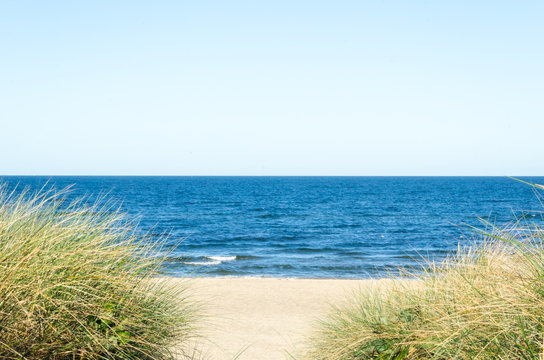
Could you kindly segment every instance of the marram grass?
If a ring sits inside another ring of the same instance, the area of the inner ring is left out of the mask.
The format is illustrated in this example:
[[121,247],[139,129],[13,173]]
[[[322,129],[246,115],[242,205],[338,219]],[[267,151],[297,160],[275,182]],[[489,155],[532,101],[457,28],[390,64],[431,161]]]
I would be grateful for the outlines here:
[[314,360],[397,359],[512,359],[544,360],[544,260],[543,231],[539,226],[520,220],[512,225],[502,229],[493,228],[489,233],[480,235],[480,240],[472,247],[462,249],[445,263],[431,266],[417,281],[390,282],[380,288],[365,290],[353,297],[348,305],[337,307],[321,325],[313,340],[313,346],[307,357]]
[[155,256],[160,249],[161,243],[153,245],[145,236],[138,235],[132,225],[117,211],[98,205],[89,205],[81,200],[66,204],[64,192],[44,191],[32,194],[28,192],[16,196],[4,187],[0,189],[0,359],[47,359],[54,360],[73,359],[158,359],[184,358],[182,354],[173,354],[173,349],[181,346],[193,333],[194,308],[186,299],[185,288],[156,279],[160,265],[159,257]]

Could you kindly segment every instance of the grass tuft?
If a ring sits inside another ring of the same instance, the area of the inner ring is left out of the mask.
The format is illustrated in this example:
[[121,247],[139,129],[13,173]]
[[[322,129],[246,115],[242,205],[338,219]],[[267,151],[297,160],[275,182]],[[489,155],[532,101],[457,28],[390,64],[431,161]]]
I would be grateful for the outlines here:
[[431,265],[416,281],[404,281],[388,282],[383,286],[359,292],[346,306],[337,307],[322,324],[313,341],[313,347],[307,358],[318,360],[386,359],[390,360],[413,359],[508,359],[544,360],[544,263],[543,228],[522,218],[506,228],[491,227],[472,247],[462,248],[444,263]]
[[0,188],[0,359],[48,359],[52,360],[79,359],[171,359],[177,356],[172,351],[186,341],[193,334],[194,307],[186,298],[186,289],[156,278],[161,266],[160,257],[156,256],[161,249],[162,242],[153,242],[136,232],[134,227],[118,210],[98,203],[89,204],[82,200],[66,202],[66,191],[45,190],[35,193],[24,191],[19,195],[8,192],[5,186]]

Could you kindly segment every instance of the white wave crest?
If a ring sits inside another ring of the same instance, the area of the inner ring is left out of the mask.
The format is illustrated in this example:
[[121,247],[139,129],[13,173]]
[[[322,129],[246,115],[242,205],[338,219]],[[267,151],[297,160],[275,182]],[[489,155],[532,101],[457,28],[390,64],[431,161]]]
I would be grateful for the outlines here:
[[190,265],[201,266],[205,266],[218,265],[222,262],[220,261],[207,261],[205,262],[185,262],[185,264]]
[[226,261],[231,261],[236,260],[236,256],[204,256],[208,259],[221,262]]

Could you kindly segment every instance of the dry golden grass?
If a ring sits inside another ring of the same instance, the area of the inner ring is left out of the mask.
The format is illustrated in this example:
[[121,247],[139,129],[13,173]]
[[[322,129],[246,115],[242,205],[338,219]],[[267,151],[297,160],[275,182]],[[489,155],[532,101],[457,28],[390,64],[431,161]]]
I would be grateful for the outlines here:
[[313,340],[313,349],[307,358],[327,360],[390,359],[544,359],[544,260],[543,233],[540,227],[521,219],[512,225],[502,229],[491,227],[490,233],[481,233],[479,241],[472,247],[459,250],[457,254],[444,263],[432,265],[414,282],[397,282],[394,286],[362,292],[353,298],[349,306],[335,309],[323,323]]
[[116,210],[96,204],[90,205],[78,200],[67,205],[63,192],[44,191],[32,194],[26,192],[16,196],[3,188],[0,192],[0,359],[170,359],[176,355],[169,350],[192,335],[193,308],[184,296],[185,288],[171,285],[166,281],[150,281],[158,272],[160,265],[159,257],[155,256],[160,249],[161,242],[152,244],[145,236],[138,235],[131,224]]

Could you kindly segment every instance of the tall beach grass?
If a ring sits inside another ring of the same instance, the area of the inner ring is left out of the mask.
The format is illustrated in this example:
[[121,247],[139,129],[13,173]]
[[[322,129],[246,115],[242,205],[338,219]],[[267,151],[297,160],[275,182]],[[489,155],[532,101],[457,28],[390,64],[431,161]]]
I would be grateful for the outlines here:
[[334,360],[376,359],[509,359],[544,360],[544,231],[539,225],[522,218],[503,228],[499,228],[489,225],[489,231],[481,232],[473,246],[460,248],[457,254],[443,263],[430,265],[424,273],[417,275],[417,281],[389,282],[387,286],[362,292],[351,298],[349,304],[335,308],[327,319],[323,321],[313,340],[313,347],[307,357],[311,359]]
[[160,250],[161,242],[149,242],[146,236],[139,235],[133,226],[119,211],[99,203],[89,204],[80,199],[67,204],[65,191],[56,192],[51,190],[32,193],[25,191],[18,195],[8,192],[5,186],[0,189],[0,359],[159,359],[184,358],[182,354],[173,354],[173,350],[193,335],[194,306],[186,299],[186,289],[155,278],[160,268],[160,258],[155,256]]

